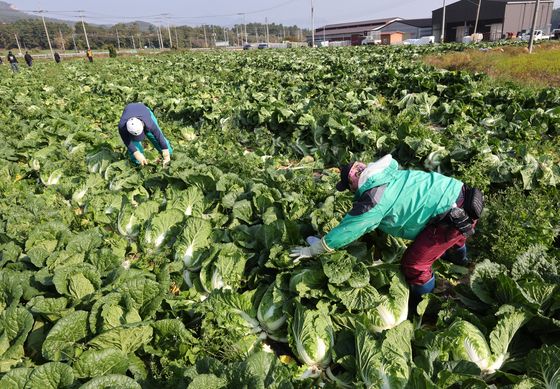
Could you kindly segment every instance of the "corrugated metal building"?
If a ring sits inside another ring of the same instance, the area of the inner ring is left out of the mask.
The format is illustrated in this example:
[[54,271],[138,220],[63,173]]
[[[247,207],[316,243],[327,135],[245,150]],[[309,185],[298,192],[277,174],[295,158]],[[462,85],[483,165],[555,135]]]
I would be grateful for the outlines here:
[[[496,40],[501,39],[511,32],[515,37],[519,32],[530,29],[536,1],[496,0],[481,0],[477,32],[483,34],[484,40]],[[461,41],[463,37],[475,33],[474,29],[478,4],[478,0],[461,0],[446,6],[445,33],[444,42]],[[550,33],[553,4],[553,0],[546,0],[540,2],[536,27],[546,33]],[[442,29],[443,7],[432,11],[433,34],[438,42],[440,41]]]
[[[384,26],[393,21],[402,20],[401,18],[394,17],[392,18],[388,18],[364,21],[356,22],[342,23],[326,25],[315,29],[315,38],[316,42],[325,41],[350,41],[354,44],[360,44],[364,37],[372,30]],[[308,36],[308,41],[311,41],[311,36]]]
[[[416,38],[424,36],[432,35],[432,22],[430,18],[405,20],[397,17],[356,22],[326,25],[315,29],[315,38],[316,42],[327,41],[346,41],[350,42],[354,45],[359,45],[365,37],[374,33],[377,35],[387,32],[403,32],[403,39]],[[312,38],[308,36],[308,41]]]
[[374,31],[378,31],[382,33],[387,32],[403,32],[404,34],[403,39],[416,39],[421,37],[428,36],[432,35],[432,18],[424,18],[422,19],[413,19],[401,20],[393,21],[377,29],[374,29]]

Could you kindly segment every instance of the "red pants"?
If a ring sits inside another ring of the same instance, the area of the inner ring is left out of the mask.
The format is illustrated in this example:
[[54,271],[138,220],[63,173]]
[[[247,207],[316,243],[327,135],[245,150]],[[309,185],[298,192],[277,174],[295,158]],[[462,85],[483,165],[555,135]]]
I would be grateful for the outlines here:
[[446,252],[450,248],[454,246],[459,247],[465,244],[466,238],[462,233],[453,226],[445,223],[429,224],[417,237],[411,245],[406,250],[401,261],[401,266],[408,284],[415,285],[421,285],[427,282],[433,276],[432,269],[432,264]]

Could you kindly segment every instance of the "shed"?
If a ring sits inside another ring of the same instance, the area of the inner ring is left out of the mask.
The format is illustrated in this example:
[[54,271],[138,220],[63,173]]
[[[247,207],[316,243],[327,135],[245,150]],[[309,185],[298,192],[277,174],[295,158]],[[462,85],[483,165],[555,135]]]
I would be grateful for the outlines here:
[[[443,7],[432,11],[433,34],[439,43],[444,33],[444,42],[461,41],[463,37],[476,33],[482,33],[485,40],[494,41],[508,35],[516,35],[531,28],[532,20],[536,4],[536,0],[480,0],[480,11],[477,25],[476,21],[477,10],[479,2],[470,0],[460,0],[446,6],[445,27],[442,32]],[[550,0],[541,0],[539,6],[536,27],[546,33],[551,31],[551,20],[554,1]]]
[[373,31],[379,31],[380,33],[391,32],[396,31],[405,33],[404,38],[406,39],[410,38],[415,39],[426,36],[432,35],[432,18],[425,18],[423,19],[416,19],[396,20],[389,22],[383,26],[374,29]]
[[389,32],[381,33],[381,44],[388,45],[398,44],[403,42],[403,39],[404,33],[400,31],[391,31],[393,32]]

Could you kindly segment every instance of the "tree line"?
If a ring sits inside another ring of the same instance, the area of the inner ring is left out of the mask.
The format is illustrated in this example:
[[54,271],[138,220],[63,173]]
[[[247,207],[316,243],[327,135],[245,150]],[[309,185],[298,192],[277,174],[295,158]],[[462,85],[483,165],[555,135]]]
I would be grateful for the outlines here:
[[[104,26],[84,23],[90,47],[94,49],[102,49],[111,46],[123,48],[160,48],[161,43],[166,48],[191,48],[214,47],[221,42],[228,42],[233,45],[266,41],[266,25],[259,23],[238,24],[231,27],[224,27],[216,25],[192,26],[156,26],[151,24],[134,22],[136,23],[121,23],[110,26]],[[26,19],[0,25],[0,49],[18,49],[18,40],[21,48],[25,50],[49,48],[44,26],[41,19]],[[81,21],[74,24],[46,21],[46,25],[53,48],[60,50],[83,50],[87,48],[86,39]],[[268,27],[269,42],[295,41],[304,41],[310,30],[293,26],[271,23]]]

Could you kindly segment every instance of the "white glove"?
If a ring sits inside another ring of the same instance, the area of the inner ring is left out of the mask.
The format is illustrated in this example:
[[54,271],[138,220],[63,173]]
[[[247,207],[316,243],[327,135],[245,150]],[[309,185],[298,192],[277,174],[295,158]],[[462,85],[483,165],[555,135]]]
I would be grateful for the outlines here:
[[142,153],[138,151],[137,151],[133,153],[133,155],[138,162],[139,162],[141,166],[147,165],[149,163],[148,161]]
[[316,237],[310,236],[306,240],[311,246],[299,246],[292,249],[289,255],[294,258],[294,262],[298,262],[304,258],[309,258],[323,253],[329,250],[328,249],[321,239]]
[[163,164],[164,168],[168,163],[169,165],[170,159],[170,154],[168,149],[163,149],[162,152],[163,160]]

